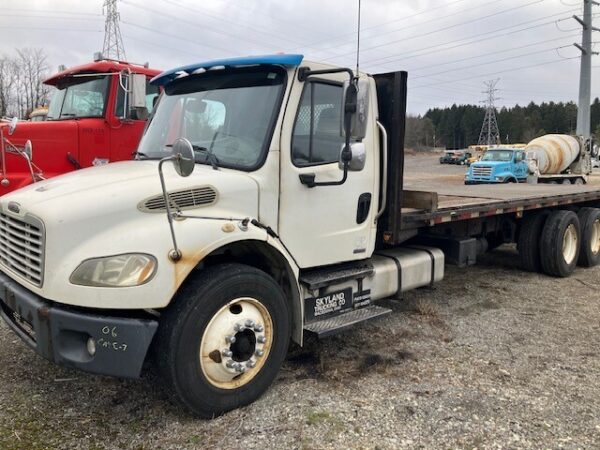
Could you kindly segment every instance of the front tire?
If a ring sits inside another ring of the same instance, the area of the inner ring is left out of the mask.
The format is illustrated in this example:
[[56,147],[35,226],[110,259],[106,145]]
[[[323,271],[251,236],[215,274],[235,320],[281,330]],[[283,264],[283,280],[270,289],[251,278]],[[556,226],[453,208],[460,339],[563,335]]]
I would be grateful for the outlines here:
[[161,315],[161,324],[158,331],[158,364],[160,372],[177,399],[190,411],[203,418],[211,418],[254,401],[266,391],[276,376],[287,352],[290,336],[290,320],[285,296],[279,285],[267,274],[255,268],[240,264],[224,264],[205,269],[201,274],[185,283],[169,308]]
[[580,224],[577,214],[572,211],[566,210],[553,211],[546,221],[542,232],[540,244],[540,250],[542,269],[546,274],[557,277],[566,277],[572,274],[576,267],[579,255],[581,231]]

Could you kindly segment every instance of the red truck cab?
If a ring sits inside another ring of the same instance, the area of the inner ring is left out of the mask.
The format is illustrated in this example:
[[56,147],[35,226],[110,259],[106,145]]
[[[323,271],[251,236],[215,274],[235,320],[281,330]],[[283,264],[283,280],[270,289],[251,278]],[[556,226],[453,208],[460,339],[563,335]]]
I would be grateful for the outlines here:
[[[12,127],[8,124],[0,124],[0,196],[38,180],[51,177],[81,168],[116,161],[131,159],[141,137],[148,114],[152,109],[159,93],[157,86],[150,85],[149,80],[162,71],[120,61],[99,60],[64,70],[47,79],[44,83],[56,88],[49,105],[47,120],[39,122],[13,122]],[[26,151],[26,141],[32,141]]]

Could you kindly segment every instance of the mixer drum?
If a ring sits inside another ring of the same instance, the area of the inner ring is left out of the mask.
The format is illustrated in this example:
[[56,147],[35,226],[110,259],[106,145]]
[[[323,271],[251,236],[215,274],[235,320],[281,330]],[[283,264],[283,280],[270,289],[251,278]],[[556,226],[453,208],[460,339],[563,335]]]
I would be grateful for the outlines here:
[[567,170],[572,163],[576,160],[580,153],[580,144],[578,139],[568,135],[551,134],[542,136],[531,141],[526,148],[526,152],[535,152],[540,174],[559,174]]

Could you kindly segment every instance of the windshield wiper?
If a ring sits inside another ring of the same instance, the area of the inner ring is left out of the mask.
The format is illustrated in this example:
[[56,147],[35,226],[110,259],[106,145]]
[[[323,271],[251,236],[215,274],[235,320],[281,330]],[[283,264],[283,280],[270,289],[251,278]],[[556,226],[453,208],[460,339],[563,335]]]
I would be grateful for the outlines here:
[[[204,163],[208,162],[214,170],[218,170],[220,164],[218,159],[208,148],[194,144],[192,144],[192,149],[193,147],[194,152],[203,152],[204,156],[203,160],[200,160],[196,157],[201,155],[195,155],[195,162],[200,163]],[[166,144],[165,147],[173,147],[173,144]]]
[[[204,162],[207,162],[211,165],[214,170],[218,170],[219,168],[219,161],[217,157],[208,149],[206,147],[198,146],[193,144],[192,146],[194,150],[195,151],[204,153],[204,158]],[[197,161],[201,163],[203,162],[203,161]]]

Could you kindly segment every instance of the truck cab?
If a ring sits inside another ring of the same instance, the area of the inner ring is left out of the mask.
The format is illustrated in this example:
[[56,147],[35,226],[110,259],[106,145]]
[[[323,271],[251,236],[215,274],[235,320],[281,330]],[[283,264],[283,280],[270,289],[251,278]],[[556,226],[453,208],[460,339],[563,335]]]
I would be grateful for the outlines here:
[[506,183],[527,182],[528,166],[524,151],[519,149],[505,148],[495,148],[487,151],[480,160],[471,164],[465,176],[465,184],[481,184]]
[[[44,121],[15,122],[16,126],[1,126],[0,191],[2,195],[36,181],[85,167],[130,159],[136,148],[145,125],[148,112],[152,110],[159,91],[158,87],[150,85],[149,80],[160,71],[125,62],[99,59],[93,62],[64,70],[47,79],[44,83],[55,88]],[[132,107],[135,84],[144,86],[135,89],[137,107]],[[142,95],[144,103],[142,108],[139,100]],[[28,140],[28,153],[23,151]]]

